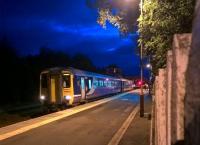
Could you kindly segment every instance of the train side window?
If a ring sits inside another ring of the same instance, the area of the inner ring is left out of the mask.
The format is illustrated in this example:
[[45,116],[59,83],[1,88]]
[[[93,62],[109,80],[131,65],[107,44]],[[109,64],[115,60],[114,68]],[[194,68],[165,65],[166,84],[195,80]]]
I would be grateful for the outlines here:
[[90,79],[88,82],[89,82],[89,89],[93,88],[92,87],[92,84]]
[[101,83],[102,88],[104,85],[102,80],[100,81]]
[[107,81],[105,79],[104,84],[104,86],[108,87],[107,86]]
[[81,89],[85,89],[85,79],[83,78],[81,78]]
[[98,86],[101,87],[101,82],[102,81],[98,80]]
[[97,81],[99,82],[99,86],[98,84],[99,87],[103,87],[103,81],[101,80]]
[[77,86],[80,86],[80,78],[78,76],[74,76],[74,79]]
[[113,86],[111,85],[111,81],[108,81],[108,87],[109,87]]
[[80,86],[80,80],[77,80],[77,86]]
[[71,85],[70,80],[70,75],[68,74],[64,74],[63,77],[63,87],[66,88],[70,88]]
[[115,82],[113,80],[112,82],[112,87],[116,86],[115,85]]
[[41,82],[42,88],[47,88],[47,84],[48,80],[47,78],[47,74],[42,74],[41,78]]
[[98,87],[98,80],[94,80],[93,83],[94,87]]
[[98,87],[102,86],[101,85],[101,81],[99,79],[98,81]]

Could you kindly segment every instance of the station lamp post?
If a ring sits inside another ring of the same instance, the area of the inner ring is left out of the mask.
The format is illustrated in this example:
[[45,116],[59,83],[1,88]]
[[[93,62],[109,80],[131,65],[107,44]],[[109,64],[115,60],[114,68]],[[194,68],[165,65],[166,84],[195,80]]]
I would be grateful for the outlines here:
[[[140,73],[140,77],[142,84],[140,86],[140,117],[144,117],[144,99],[143,84],[143,41],[141,41],[140,54],[140,70],[141,68]],[[140,4],[141,16],[143,20],[143,0],[141,0]],[[142,36],[141,37],[142,39]]]
[[[144,99],[143,84],[143,43],[141,40],[140,55],[140,83],[141,81],[140,90],[140,117],[144,117]],[[143,0],[141,0],[140,3],[140,9],[141,17],[143,20]],[[131,0],[127,0],[125,1],[129,1]],[[141,38],[143,37],[141,36],[140,36]]]

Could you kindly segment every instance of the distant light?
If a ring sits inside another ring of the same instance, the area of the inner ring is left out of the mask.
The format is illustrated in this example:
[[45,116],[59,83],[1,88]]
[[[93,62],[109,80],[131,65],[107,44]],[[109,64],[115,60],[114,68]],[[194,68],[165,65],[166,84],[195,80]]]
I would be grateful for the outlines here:
[[107,81],[110,79],[106,78],[106,82]]
[[45,100],[47,98],[43,95],[41,96],[40,97],[41,100]]
[[142,85],[142,81],[140,81],[142,80],[138,81],[138,85],[141,86]]
[[146,67],[147,68],[151,68],[151,64],[147,64]]

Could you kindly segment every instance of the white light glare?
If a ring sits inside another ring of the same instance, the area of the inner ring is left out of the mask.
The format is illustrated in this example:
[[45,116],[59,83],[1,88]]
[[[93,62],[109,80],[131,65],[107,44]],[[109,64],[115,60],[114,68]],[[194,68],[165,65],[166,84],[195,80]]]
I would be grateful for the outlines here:
[[67,100],[70,100],[71,98],[71,96],[67,95],[69,96],[65,96],[66,101]]
[[147,68],[151,68],[151,64],[147,64],[146,66]]
[[45,100],[46,97],[43,95],[41,96],[40,97],[41,100]]

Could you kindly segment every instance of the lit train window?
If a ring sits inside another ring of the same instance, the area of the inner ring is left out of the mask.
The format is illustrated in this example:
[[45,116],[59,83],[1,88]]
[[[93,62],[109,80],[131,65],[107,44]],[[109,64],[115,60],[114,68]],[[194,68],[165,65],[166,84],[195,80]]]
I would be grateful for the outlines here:
[[93,82],[94,87],[97,87],[98,86],[98,82],[99,81],[95,80]]
[[63,87],[66,88],[70,88],[71,85],[70,80],[70,75],[68,74],[64,74],[63,77]]
[[99,86],[103,87],[103,81],[101,80],[99,80]]
[[85,83],[84,78],[81,78],[81,88],[84,89],[85,89]]
[[109,87],[113,86],[111,85],[111,81],[108,82],[108,87]]
[[107,86],[107,81],[104,81],[104,86],[108,87]]
[[91,80],[89,80],[89,89],[93,88],[92,87]]

